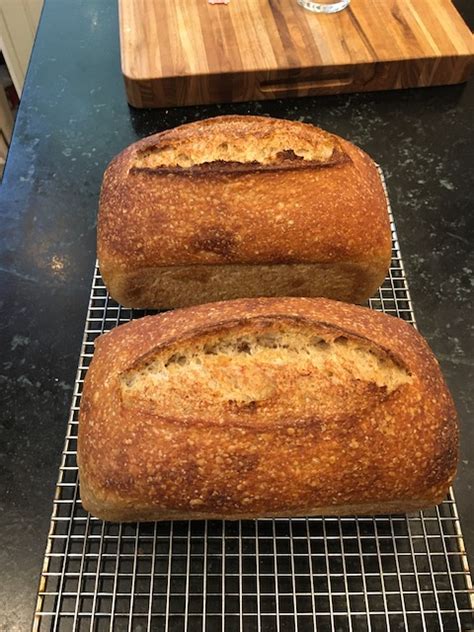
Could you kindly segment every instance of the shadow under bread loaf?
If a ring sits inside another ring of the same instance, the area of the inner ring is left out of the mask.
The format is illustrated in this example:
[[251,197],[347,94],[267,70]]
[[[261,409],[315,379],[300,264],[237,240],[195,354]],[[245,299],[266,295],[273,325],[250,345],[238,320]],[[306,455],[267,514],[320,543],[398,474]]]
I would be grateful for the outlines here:
[[171,308],[246,296],[321,296],[349,302],[364,302],[382,283],[388,269],[391,255],[391,236],[386,200],[378,172],[372,159],[350,142],[308,124],[255,116],[223,116],[181,126],[144,139],[128,147],[112,161],[105,173],[101,192],[98,225],[98,254],[101,273],[112,297],[125,306],[140,308]]
[[78,454],[82,505],[96,517],[116,521],[219,518],[228,519],[302,515],[407,512],[441,502],[454,476],[457,463],[458,436],[456,411],[436,360],[423,338],[406,322],[368,309],[323,299],[299,298],[261,298],[215,303],[144,318],[125,324],[100,337],[85,381],[80,412]]

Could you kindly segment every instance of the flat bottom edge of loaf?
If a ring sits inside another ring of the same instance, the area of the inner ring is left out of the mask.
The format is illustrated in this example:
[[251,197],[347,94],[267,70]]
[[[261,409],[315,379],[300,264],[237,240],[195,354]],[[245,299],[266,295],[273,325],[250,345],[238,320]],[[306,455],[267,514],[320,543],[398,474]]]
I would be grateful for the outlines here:
[[311,510],[305,509],[288,512],[269,513],[229,514],[221,514],[214,512],[189,512],[160,510],[156,508],[116,508],[104,509],[103,504],[97,512],[93,502],[82,501],[83,508],[96,518],[109,522],[153,522],[203,520],[231,521],[269,519],[310,518],[374,516],[403,515],[417,512],[440,504],[444,500],[444,495],[440,498],[392,501],[346,505],[338,505],[318,507]]
[[386,260],[371,264],[367,262],[319,263],[239,264],[168,266],[116,271],[103,266],[101,273],[111,297],[126,308],[162,310],[193,306],[201,304],[244,297],[249,298],[290,296],[321,297],[350,303],[363,304],[373,295],[383,282],[388,268]]

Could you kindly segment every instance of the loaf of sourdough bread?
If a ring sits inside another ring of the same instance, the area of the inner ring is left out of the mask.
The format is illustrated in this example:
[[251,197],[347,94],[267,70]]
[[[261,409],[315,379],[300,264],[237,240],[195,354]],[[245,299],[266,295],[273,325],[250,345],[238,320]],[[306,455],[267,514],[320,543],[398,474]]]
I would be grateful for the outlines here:
[[223,116],[189,124],[149,137],[130,146],[112,161],[105,173],[101,192],[98,226],[98,253],[101,273],[112,297],[127,307],[171,308],[246,296],[321,296],[351,302],[364,302],[384,280],[391,258],[391,236],[385,195],[375,164],[364,152],[349,142],[309,124],[252,116]]
[[115,521],[218,518],[227,519],[328,514],[373,514],[410,511],[441,502],[455,473],[457,460],[457,422],[454,406],[434,356],[421,336],[406,322],[368,309],[323,299],[299,298],[264,298],[215,303],[144,318],[125,324],[100,337],[85,381],[80,412],[78,451],[81,497],[84,508],[99,518]]

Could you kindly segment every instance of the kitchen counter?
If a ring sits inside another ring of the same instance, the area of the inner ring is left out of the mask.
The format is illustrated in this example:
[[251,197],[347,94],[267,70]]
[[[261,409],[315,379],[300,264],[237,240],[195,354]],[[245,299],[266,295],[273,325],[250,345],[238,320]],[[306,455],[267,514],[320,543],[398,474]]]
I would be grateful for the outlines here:
[[[474,567],[474,390],[473,349],[470,331],[473,309],[472,287],[474,275],[473,150],[472,109],[474,102],[474,85],[331,97],[147,111],[132,110],[127,105],[120,71],[116,0],[85,0],[73,3],[46,1],[32,57],[0,193],[1,234],[0,245],[1,364],[0,457],[0,576],[0,630],[11,632],[30,628],[81,342],[95,257],[95,236],[97,203],[102,174],[109,160],[125,146],[143,136],[192,120],[224,113],[265,114],[314,123],[356,142],[381,164],[386,176],[418,324],[439,359],[457,405],[461,424],[461,457],[455,489],[470,562]],[[474,22],[474,7],[469,0],[457,2],[467,21]]]

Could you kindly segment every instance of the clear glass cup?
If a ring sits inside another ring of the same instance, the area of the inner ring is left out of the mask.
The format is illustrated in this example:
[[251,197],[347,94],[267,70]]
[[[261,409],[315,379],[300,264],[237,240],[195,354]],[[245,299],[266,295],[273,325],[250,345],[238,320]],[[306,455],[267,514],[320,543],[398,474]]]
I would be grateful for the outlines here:
[[340,11],[346,8],[349,4],[351,0],[321,0],[317,2],[310,0],[297,0],[297,3],[304,8],[310,11],[317,13],[335,13]]

